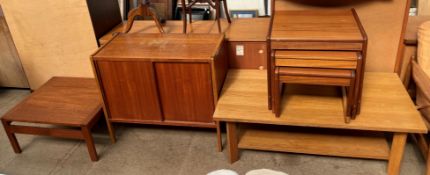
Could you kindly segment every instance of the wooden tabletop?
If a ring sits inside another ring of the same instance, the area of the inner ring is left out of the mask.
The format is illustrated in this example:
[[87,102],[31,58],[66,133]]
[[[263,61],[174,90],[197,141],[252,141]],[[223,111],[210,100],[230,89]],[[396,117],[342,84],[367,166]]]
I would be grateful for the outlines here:
[[23,101],[13,108],[3,116],[3,119],[10,121],[14,121],[36,123],[51,124],[69,126],[80,126],[85,125],[102,109],[102,105],[98,87],[95,80],[91,78],[78,78],[54,77]]
[[161,60],[184,60],[205,61],[212,60],[217,53],[221,45],[224,38],[222,34],[160,34],[135,33],[130,34],[120,34],[102,47],[93,57],[96,60],[116,60],[120,61],[138,59],[145,59],[154,61]]
[[270,18],[246,18],[242,19],[233,19],[233,20],[229,28],[225,31],[226,36],[226,40],[231,41],[266,41],[268,36],[270,22]]
[[348,10],[306,10],[304,11],[276,11],[274,17],[272,27],[271,40],[309,41],[362,41],[363,39],[357,23],[353,15],[352,11]]
[[[269,28],[270,18],[252,18],[248,19],[232,19],[232,23],[228,24],[226,20],[221,20],[222,31],[225,32],[226,39],[230,41],[266,41],[268,33]],[[219,34],[217,26],[216,21],[210,20],[197,20],[192,23],[188,25],[190,31],[187,33],[204,33]],[[160,33],[154,22],[149,20],[136,20],[133,26],[129,33]],[[167,33],[177,33],[179,34],[183,32],[182,25],[183,25],[182,21],[176,20],[168,20],[163,26],[164,31]],[[112,38],[114,33],[122,32],[123,28],[127,23],[122,23],[116,27],[111,31],[99,39],[100,46],[106,43]]]
[[404,39],[404,43],[410,45],[416,45],[417,43],[417,31],[419,26],[423,23],[427,21],[430,21],[430,16],[410,16],[408,20],[408,23]]
[[359,116],[348,124],[344,123],[344,114],[341,95],[339,91],[336,87],[312,86],[299,86],[289,85],[284,93],[282,107],[282,113],[280,118],[276,118],[274,114],[267,108],[267,80],[266,71],[254,70],[230,70],[226,80],[214,114],[214,120],[235,122],[298,126],[342,129],[363,130],[395,132],[422,133],[427,133],[427,129],[421,117],[396,74],[392,73],[366,73],[363,86],[362,108]]

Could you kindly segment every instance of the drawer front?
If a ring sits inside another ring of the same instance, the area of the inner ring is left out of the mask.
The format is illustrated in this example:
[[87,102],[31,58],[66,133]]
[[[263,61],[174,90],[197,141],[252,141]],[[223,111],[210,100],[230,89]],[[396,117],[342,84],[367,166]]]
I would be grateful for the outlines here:
[[276,66],[281,66],[298,67],[302,67],[321,68],[328,68],[347,69],[356,69],[357,65],[357,61],[339,61],[327,60],[299,59],[282,59],[276,58],[275,63]]
[[230,68],[237,69],[266,69],[267,67],[267,46],[266,42],[229,42],[228,46],[229,60],[229,64]]
[[336,50],[357,51],[361,51],[363,47],[363,44],[358,42],[357,43],[351,42],[309,42],[291,41],[285,42],[287,41],[272,41],[271,44],[271,49],[281,49],[302,50]]

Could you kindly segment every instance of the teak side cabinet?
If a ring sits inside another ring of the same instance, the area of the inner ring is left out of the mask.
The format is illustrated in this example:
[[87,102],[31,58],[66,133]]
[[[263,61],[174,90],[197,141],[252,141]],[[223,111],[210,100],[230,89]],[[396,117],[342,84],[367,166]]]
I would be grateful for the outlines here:
[[228,61],[225,51],[224,36],[220,34],[149,34],[138,33],[134,34],[119,34],[101,48],[91,57],[104,100],[106,112],[111,122],[136,123],[204,127],[215,127],[212,117],[218,97],[228,69]]

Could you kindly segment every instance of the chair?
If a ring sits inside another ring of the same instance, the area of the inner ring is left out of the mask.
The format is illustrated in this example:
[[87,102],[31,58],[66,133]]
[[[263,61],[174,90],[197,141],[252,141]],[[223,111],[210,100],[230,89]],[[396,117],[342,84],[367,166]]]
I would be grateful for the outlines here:
[[[429,50],[430,42],[430,22],[426,22],[421,25],[418,31],[418,63],[414,60],[411,61],[412,73],[412,77],[415,83],[416,87],[416,100],[417,108],[420,112],[423,117],[426,124],[429,129],[430,127],[430,79],[428,69],[430,66],[430,48]],[[413,137],[427,161],[427,174],[430,174],[430,141],[428,135],[424,134],[415,134]]]
[[228,11],[227,3],[226,0],[193,0],[188,0],[188,4],[186,4],[185,0],[181,0],[182,10],[183,31],[183,33],[186,33],[187,29],[187,22],[186,15],[189,14],[189,22],[192,23],[192,6],[199,2],[200,3],[208,3],[210,7],[214,8],[216,12],[216,19],[218,26],[218,30],[220,34],[222,30],[221,28],[220,15],[221,8],[220,10],[220,5],[221,1],[223,2],[224,9],[228,23],[231,23],[231,20]]
[[158,17],[156,13],[155,14],[155,10],[152,6],[151,8],[151,4],[149,0],[142,0],[138,7],[131,10],[128,14],[128,20],[126,25],[124,28],[123,33],[128,33],[130,30],[133,24],[136,17],[139,16],[143,16],[141,17],[148,16],[152,17],[160,33],[164,33],[164,31],[158,19]]

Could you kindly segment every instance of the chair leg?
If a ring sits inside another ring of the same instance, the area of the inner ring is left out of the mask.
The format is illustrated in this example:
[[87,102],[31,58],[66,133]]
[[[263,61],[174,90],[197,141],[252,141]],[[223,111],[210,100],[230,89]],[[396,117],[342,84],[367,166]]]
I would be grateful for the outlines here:
[[87,146],[88,151],[90,155],[91,160],[93,161],[97,161],[98,159],[97,153],[95,147],[92,135],[90,129],[86,126],[82,126],[81,129],[83,136]]
[[14,133],[10,131],[10,123],[12,123],[8,121],[2,120],[2,123],[8,138],[10,142],[15,153],[21,153],[22,151],[18,142]]
[[186,9],[185,0],[181,0],[182,8],[182,13],[183,29],[183,33],[186,33],[187,27],[186,13]]
[[222,32],[220,18],[220,0],[216,0],[215,2],[216,10],[215,9],[216,13],[216,19],[218,26],[218,30],[220,34]]
[[224,9],[228,23],[231,23],[231,19],[229,13],[227,5],[227,0],[222,0],[223,2]]

